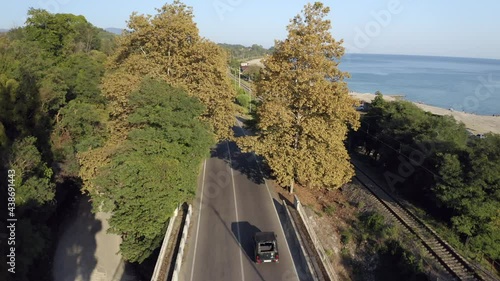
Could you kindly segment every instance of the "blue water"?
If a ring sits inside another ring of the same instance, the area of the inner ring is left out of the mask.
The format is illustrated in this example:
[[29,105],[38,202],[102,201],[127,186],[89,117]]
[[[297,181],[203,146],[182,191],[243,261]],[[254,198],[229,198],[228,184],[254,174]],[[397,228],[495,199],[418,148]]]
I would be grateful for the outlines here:
[[462,111],[484,115],[500,114],[500,60],[465,58],[396,55],[347,54],[342,58],[339,68],[350,73],[351,77],[346,80],[351,91],[363,93],[372,93],[379,91],[387,95],[403,95],[408,100],[446,108],[452,108],[457,111]]

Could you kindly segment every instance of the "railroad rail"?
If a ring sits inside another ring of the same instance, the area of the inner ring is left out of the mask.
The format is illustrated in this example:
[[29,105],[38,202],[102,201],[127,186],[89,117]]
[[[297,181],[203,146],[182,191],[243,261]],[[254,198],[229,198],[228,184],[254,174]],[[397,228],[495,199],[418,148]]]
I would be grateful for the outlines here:
[[367,189],[404,227],[418,238],[425,248],[446,270],[451,276],[457,280],[500,281],[499,277],[469,262],[456,251],[433,230],[413,213],[405,207],[392,195],[388,192],[367,174],[361,170],[358,166],[352,163],[357,172],[355,177],[359,183]]

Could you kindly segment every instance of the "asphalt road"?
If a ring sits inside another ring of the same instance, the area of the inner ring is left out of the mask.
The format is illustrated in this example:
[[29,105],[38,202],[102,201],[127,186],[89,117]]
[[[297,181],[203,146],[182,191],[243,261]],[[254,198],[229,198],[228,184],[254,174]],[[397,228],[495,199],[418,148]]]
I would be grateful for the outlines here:
[[[187,242],[187,250],[180,274],[180,280],[187,281],[250,281],[269,280],[278,281],[299,280],[277,211],[281,206],[265,182],[255,158],[252,154],[241,154],[234,143],[225,142],[220,144],[214,150],[211,158],[205,161],[194,206],[194,211],[192,219],[192,226]],[[253,245],[252,240],[253,234],[260,231],[273,231],[277,234],[280,258],[280,263],[271,263],[255,264],[253,254]]]

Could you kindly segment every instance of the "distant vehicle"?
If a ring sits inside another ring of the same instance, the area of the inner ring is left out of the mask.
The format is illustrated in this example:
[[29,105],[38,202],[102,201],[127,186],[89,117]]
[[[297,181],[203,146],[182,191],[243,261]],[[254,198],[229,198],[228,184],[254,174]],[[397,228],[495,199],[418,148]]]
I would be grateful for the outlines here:
[[279,257],[278,246],[276,236],[274,232],[257,232],[254,236],[255,248],[254,246],[255,258],[255,262],[259,264],[265,262],[274,262],[279,263]]

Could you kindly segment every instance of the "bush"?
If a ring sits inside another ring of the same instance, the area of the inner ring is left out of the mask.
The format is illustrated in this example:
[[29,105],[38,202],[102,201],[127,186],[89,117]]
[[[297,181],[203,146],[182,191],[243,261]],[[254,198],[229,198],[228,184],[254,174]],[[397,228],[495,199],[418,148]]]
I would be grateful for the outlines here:
[[341,233],[341,242],[343,245],[347,245],[350,241],[352,237],[352,234],[350,230],[348,229],[343,229]]
[[326,214],[331,215],[335,212],[336,208],[335,206],[330,204],[331,205],[328,205],[324,206],[323,210]]
[[384,222],[384,217],[378,213],[374,212],[365,212],[359,215],[359,221],[360,229],[363,234],[363,237],[366,238],[371,236],[374,238],[379,238],[384,236],[385,230],[387,226]]
[[241,106],[245,108],[249,108],[250,98],[246,93],[239,93],[236,99],[237,99],[237,103]]
[[396,240],[389,240],[379,252],[379,262],[375,271],[376,280],[399,280],[422,281],[426,281],[430,279],[425,275],[423,266],[422,259],[416,256],[406,249]]

